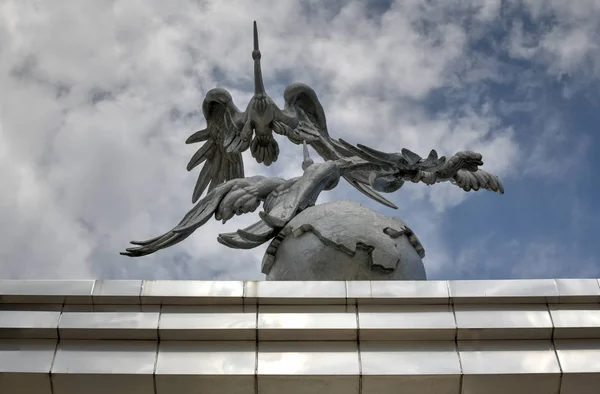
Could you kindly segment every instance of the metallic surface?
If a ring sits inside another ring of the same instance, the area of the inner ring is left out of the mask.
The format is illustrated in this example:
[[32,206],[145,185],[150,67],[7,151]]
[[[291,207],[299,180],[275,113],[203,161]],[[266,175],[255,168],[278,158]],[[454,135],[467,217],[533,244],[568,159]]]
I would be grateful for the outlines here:
[[256,341],[238,341],[234,342],[220,341],[161,341],[155,370],[156,388],[156,394],[185,393],[200,393],[216,394],[221,393],[244,394],[253,394],[256,365]]
[[259,342],[257,372],[258,392],[262,394],[270,394],[283,393],[292,394],[325,392],[333,394],[358,394],[360,370],[357,343],[353,341],[328,341],[324,342]]
[[277,282],[73,281],[0,281],[0,392],[44,394],[99,393],[153,394],[158,393],[230,393],[239,394],[278,393],[438,393],[447,394],[490,393],[538,393],[578,394],[596,393],[600,383],[600,287],[597,280],[564,279],[539,281],[423,282]]
[[142,374],[153,374],[154,366],[157,345],[155,341],[130,341],[108,340],[61,340],[58,346],[52,370],[52,374],[103,373]]
[[263,341],[281,341],[304,340],[320,341],[324,340],[337,341],[351,341],[357,339],[357,320],[354,306],[350,312],[344,305],[326,307],[320,306],[309,307],[287,306],[283,307],[271,306],[260,306],[258,317],[258,340]]
[[598,279],[557,279],[555,280],[559,294],[559,302],[572,303],[580,303],[591,302],[595,303],[600,302],[600,288]]
[[478,304],[456,304],[454,308],[457,326],[457,340],[505,339],[551,339],[553,326],[547,306],[542,304],[519,304],[515,305],[497,304],[484,305]]
[[492,303],[496,302],[501,303],[509,302],[516,303],[558,302],[559,298],[558,288],[554,279],[538,279],[536,280],[464,280],[448,281],[449,291],[454,303],[480,303],[478,302]]
[[458,348],[464,376],[462,387],[463,393],[509,393],[513,394],[548,393],[558,392],[561,376],[561,371],[551,340],[533,340],[503,341],[458,341]]
[[154,373],[157,350],[157,343],[153,341],[122,341],[98,340],[94,341],[78,340],[61,340],[58,347],[52,368],[52,384],[54,394],[97,393],[139,394],[150,393],[154,390]]
[[158,331],[159,312],[63,312],[58,326],[59,334],[61,339],[157,339]]
[[554,338],[595,338],[600,339],[600,304],[559,304],[549,306],[552,319],[554,326]]
[[224,304],[232,304],[241,303],[243,293],[244,283],[240,281],[239,282],[231,281],[226,282],[222,281],[173,281],[165,280],[163,281],[144,281],[141,293],[141,300],[142,304],[170,304],[174,305],[189,304],[211,304],[215,303]]
[[4,339],[0,341],[0,392],[7,393],[51,394],[50,372],[55,352],[57,341],[53,340],[27,339],[27,340]]
[[95,284],[95,280],[33,280],[29,281],[7,280],[0,280],[0,297],[3,303],[57,303],[92,304],[92,292]]
[[57,344],[57,340],[51,340],[29,339],[25,340],[11,339],[2,339],[0,342],[0,374],[15,372],[28,373],[49,373]]
[[371,305],[358,305],[359,335],[360,340],[378,340],[382,338],[389,340],[454,340],[456,336],[456,323],[451,306],[447,305],[395,305],[385,305],[381,306]]
[[167,313],[163,312],[161,316],[159,328],[160,340],[256,340],[256,313],[245,313],[201,312]]
[[381,304],[385,303],[400,304],[444,304],[449,303],[448,283],[445,281],[370,281],[370,297],[365,299],[360,298],[358,302]]
[[57,328],[61,313],[57,311],[34,311],[10,310],[10,311],[0,311],[0,338],[34,338],[47,339],[58,338],[58,333]]
[[557,339],[555,342],[555,348],[563,373],[561,389],[561,394],[588,394],[597,393],[600,386],[600,340],[573,340]]
[[139,304],[140,302],[139,297],[141,293],[143,281],[139,280],[98,280],[95,285],[92,296],[94,304]]
[[425,342],[417,341],[390,342],[385,341],[360,341],[360,352],[362,372],[362,394],[371,394],[401,392],[427,394],[454,394],[460,392],[461,368],[454,341],[429,341]]
[[244,296],[257,299],[259,304],[318,304],[346,304],[346,287],[344,281],[284,281],[280,282],[274,281],[262,281],[258,282],[253,282],[252,288]]

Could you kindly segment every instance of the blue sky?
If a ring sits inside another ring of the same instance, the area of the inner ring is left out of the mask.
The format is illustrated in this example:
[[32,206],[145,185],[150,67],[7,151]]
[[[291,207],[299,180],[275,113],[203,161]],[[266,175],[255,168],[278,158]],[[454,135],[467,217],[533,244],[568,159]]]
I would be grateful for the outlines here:
[[[507,192],[501,196],[488,192],[466,193],[451,185],[406,185],[389,198],[399,206],[398,212],[374,204],[345,184],[321,197],[321,202],[348,197],[386,214],[400,216],[415,230],[426,250],[425,266],[431,279],[460,279],[567,277],[600,277],[599,249],[596,234],[600,231],[595,170],[599,156],[600,4],[596,1],[416,1],[227,1],[79,1],[76,8],[65,4],[6,0],[0,6],[0,177],[3,181],[0,216],[0,277],[18,278],[261,279],[260,262],[264,248],[248,251],[229,250],[216,242],[216,234],[243,227],[256,219],[250,214],[223,225],[214,221],[183,243],[143,259],[130,259],[117,255],[130,240],[155,236],[172,227],[188,209],[197,172],[187,173],[184,168],[195,147],[183,144],[189,134],[204,127],[200,106],[206,91],[217,86],[229,89],[238,107],[245,107],[252,93],[251,20],[258,20],[266,90],[280,106],[284,87],[293,80],[313,86],[325,108],[331,136],[389,151],[407,148],[425,156],[431,148],[446,156],[467,148],[484,154],[485,169],[500,176]],[[301,149],[280,139],[281,158],[267,169],[245,156],[246,173],[290,177],[300,174]]]

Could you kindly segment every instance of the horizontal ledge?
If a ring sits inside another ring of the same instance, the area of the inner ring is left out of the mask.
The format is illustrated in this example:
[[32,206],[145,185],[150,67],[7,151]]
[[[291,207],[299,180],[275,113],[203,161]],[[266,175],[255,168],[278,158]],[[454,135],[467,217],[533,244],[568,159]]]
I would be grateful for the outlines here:
[[66,280],[0,280],[0,304],[70,304],[177,305],[217,305],[228,304],[267,305],[306,304],[414,304],[513,303],[600,303],[600,287],[598,279],[537,279],[533,280],[471,280],[437,281],[295,281],[286,282],[266,281],[186,281],[160,280],[156,281]]

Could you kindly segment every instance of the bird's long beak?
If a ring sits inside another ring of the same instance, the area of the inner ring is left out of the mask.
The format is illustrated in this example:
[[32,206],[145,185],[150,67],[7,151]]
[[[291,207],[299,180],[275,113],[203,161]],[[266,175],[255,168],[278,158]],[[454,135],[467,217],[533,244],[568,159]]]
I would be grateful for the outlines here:
[[260,94],[266,94],[263,81],[260,61],[261,55],[259,48],[259,44],[258,35],[257,24],[254,20],[253,27],[254,48],[252,53],[252,57],[254,61],[254,69],[255,95]]
[[306,141],[303,141],[303,155],[304,157],[302,165],[302,168],[305,172],[314,162],[309,155],[309,152],[308,147]]

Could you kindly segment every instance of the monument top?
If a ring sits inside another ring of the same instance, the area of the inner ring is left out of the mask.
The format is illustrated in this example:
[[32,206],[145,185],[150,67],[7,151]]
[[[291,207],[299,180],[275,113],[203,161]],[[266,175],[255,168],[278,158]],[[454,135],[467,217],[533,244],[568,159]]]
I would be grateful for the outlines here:
[[[406,148],[397,153],[385,153],[363,145],[353,145],[341,139],[332,139],[327,128],[325,112],[314,90],[306,84],[292,83],[284,91],[284,107],[280,109],[267,94],[263,83],[257,25],[255,21],[253,30],[254,94],[244,111],[239,110],[228,91],[221,88],[209,89],[201,106],[207,127],[192,134],[185,143],[205,142],[192,157],[187,167],[188,172],[203,163],[191,200],[196,204],[173,229],[160,236],[144,241],[132,241],[135,246],[127,249],[122,255],[135,257],[150,254],[183,241],[212,217],[225,222],[234,216],[256,211],[262,203],[263,211],[259,212],[260,220],[247,228],[218,236],[219,242],[231,248],[248,249],[261,245],[272,239],[277,245],[272,244],[265,255],[269,266],[274,265],[268,251],[276,250],[284,235],[292,234],[285,228],[299,213],[312,209],[321,192],[335,188],[341,178],[372,199],[389,207],[398,208],[379,193],[395,192],[407,181],[432,185],[439,182],[451,182],[466,191],[485,189],[500,193],[504,192],[502,184],[496,176],[480,169],[483,163],[481,154],[469,151],[458,152],[448,159],[432,150],[425,159]],[[268,166],[278,159],[279,147],[272,133],[287,137],[292,143],[304,145],[303,174],[293,179],[271,178],[257,175],[245,178],[242,153],[248,149],[256,161]],[[347,223],[321,216],[320,220],[334,226],[337,239],[344,239],[344,233],[350,233]],[[394,234],[396,240],[409,234],[407,227],[385,230]],[[309,157],[308,145],[324,159],[324,163],[316,163]],[[377,245],[367,245],[361,249],[370,250],[367,263],[379,249]],[[309,228],[323,227],[316,223],[303,223],[303,234]],[[365,212],[352,211],[356,215],[372,215]],[[354,238],[354,242],[362,246],[363,240]],[[307,279],[329,279],[309,276]],[[342,274],[341,279],[353,279]],[[330,205],[328,209],[337,209]]]

